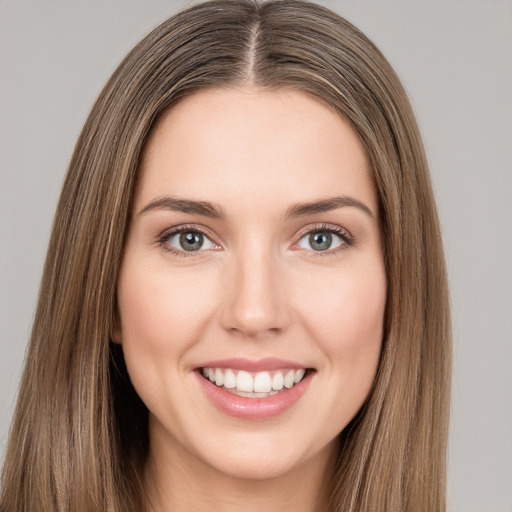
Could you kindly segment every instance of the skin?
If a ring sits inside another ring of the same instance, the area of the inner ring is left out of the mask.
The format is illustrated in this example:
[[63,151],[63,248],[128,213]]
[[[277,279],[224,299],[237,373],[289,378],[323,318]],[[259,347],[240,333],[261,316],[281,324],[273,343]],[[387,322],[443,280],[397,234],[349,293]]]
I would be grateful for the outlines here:
[[[372,389],[382,344],[386,283],[378,215],[378,200],[368,160],[360,141],[348,124],[327,106],[303,92],[285,89],[274,91],[247,88],[203,90],[179,102],[159,119],[145,146],[118,287],[120,324],[114,339],[123,345],[128,370],[136,390],[150,411],[150,455],[145,478],[152,509],[160,511],[325,510],[329,482],[337,455],[339,434],[359,410]],[[279,416],[264,420],[249,420],[231,417],[215,408],[200,387],[194,369],[205,361],[235,357],[255,360],[271,356],[296,361],[316,371],[305,394],[292,407]],[[162,208],[141,212],[149,203],[164,196],[216,203],[225,215],[223,219]],[[293,205],[323,200],[336,196],[353,197],[370,211],[348,204],[324,212],[286,217],[286,213]],[[177,236],[162,241],[162,233],[183,225],[205,231],[208,236],[201,251],[184,251]],[[313,250],[307,232],[319,231],[325,223],[350,235],[350,243],[333,234],[333,249]]]

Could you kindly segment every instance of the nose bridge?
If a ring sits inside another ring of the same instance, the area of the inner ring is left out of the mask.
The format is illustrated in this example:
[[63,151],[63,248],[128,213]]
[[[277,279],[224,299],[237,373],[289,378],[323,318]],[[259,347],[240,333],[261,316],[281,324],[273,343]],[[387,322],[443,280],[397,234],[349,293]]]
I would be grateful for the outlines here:
[[252,239],[245,242],[234,255],[230,263],[232,267],[229,273],[231,277],[227,292],[223,315],[223,322],[226,329],[232,332],[242,333],[247,336],[254,337],[262,336],[282,331],[288,323],[289,317],[283,286],[283,278],[278,259],[270,244]]

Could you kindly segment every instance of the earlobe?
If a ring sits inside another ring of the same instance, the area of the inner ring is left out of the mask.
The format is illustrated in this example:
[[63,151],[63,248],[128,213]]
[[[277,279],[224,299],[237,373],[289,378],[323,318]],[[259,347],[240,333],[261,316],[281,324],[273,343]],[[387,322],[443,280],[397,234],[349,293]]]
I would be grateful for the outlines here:
[[117,311],[116,311],[114,315],[114,317],[110,334],[110,338],[114,343],[118,344],[122,344],[122,334],[121,323],[119,315]]
[[115,330],[114,328],[111,334],[111,339],[114,343],[118,344],[122,344],[122,341],[121,330],[116,328]]

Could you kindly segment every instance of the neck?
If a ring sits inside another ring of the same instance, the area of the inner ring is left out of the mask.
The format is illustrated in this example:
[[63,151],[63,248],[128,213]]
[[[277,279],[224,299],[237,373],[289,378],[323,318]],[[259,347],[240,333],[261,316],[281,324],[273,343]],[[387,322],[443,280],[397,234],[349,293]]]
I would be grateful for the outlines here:
[[254,512],[258,511],[275,512],[286,510],[297,512],[324,512],[328,510],[330,487],[338,451],[338,444],[336,440],[313,458],[282,474],[266,478],[250,479],[220,472],[193,455],[186,451],[177,443],[171,450],[161,449],[150,449],[150,455],[146,469],[145,478],[148,503],[147,512],[184,512],[192,510],[196,512]]

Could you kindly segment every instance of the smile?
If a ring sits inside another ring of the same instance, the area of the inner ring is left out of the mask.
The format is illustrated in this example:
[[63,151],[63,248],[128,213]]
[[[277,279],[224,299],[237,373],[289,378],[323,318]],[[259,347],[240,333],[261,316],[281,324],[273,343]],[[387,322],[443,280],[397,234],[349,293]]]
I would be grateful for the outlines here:
[[221,412],[233,417],[249,420],[264,420],[278,416],[294,406],[306,392],[316,373],[316,369],[303,367],[299,364],[274,358],[268,358],[257,361],[251,361],[244,359],[232,359],[205,363],[195,369],[194,373],[197,377],[198,382],[209,401]]
[[307,371],[305,368],[295,369],[284,369],[255,372],[251,372],[228,368],[221,368],[203,367],[201,370],[203,376],[218,387],[220,387],[233,394],[240,396],[252,398],[264,398],[268,396],[272,396],[286,389],[290,389],[301,381],[304,377]]

